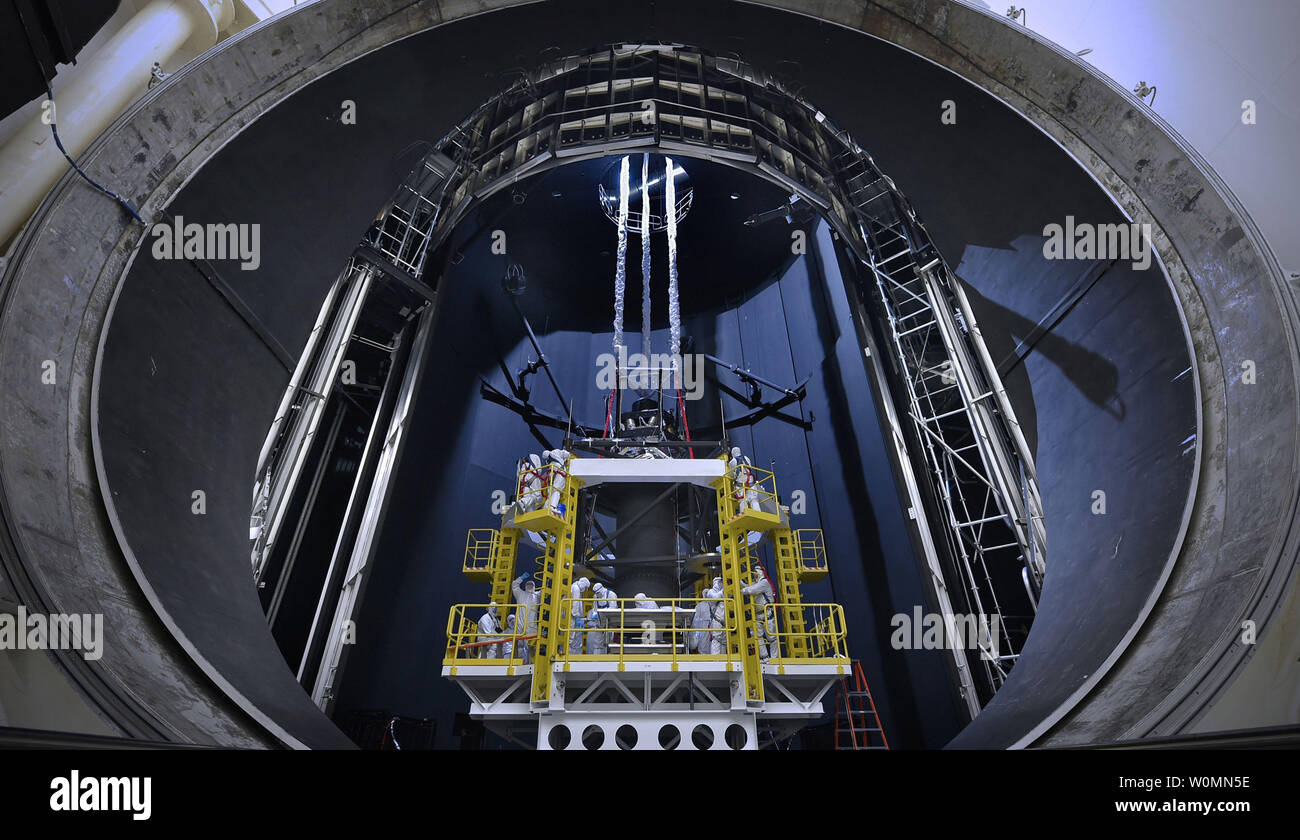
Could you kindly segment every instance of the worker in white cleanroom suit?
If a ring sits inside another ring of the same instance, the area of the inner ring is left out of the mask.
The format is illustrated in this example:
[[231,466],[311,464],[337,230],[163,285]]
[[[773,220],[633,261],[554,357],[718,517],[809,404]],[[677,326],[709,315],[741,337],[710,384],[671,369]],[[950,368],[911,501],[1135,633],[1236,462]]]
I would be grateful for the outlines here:
[[549,485],[550,489],[548,505],[550,510],[557,515],[563,516],[565,511],[561,509],[562,493],[566,485],[566,481],[563,471],[566,469],[570,454],[567,450],[558,449],[546,451],[543,455],[551,469],[549,471]]
[[741,513],[751,508],[758,508],[759,497],[754,486],[755,479],[750,458],[742,455],[739,447],[733,447],[731,451],[731,457],[728,462],[728,466],[733,484],[733,496],[736,500],[737,512]]
[[570,633],[569,644],[569,653],[576,655],[582,653],[584,645],[584,633],[580,632],[584,625],[584,611],[583,598],[591,583],[590,579],[581,576],[571,586],[571,600],[569,606],[569,611],[572,618],[572,626],[574,630]]
[[498,644],[484,644],[479,647],[481,658],[492,659],[500,658],[500,635],[502,631],[502,626],[498,616],[498,608],[496,602],[491,602],[478,623],[479,631],[478,642],[498,642]]
[[581,615],[582,606],[581,601],[585,596],[585,594],[591,586],[591,580],[586,577],[579,577],[571,586],[572,609],[576,611]]
[[603,609],[612,609],[618,607],[617,598],[617,593],[600,582],[596,582],[592,588],[593,597],[596,599],[596,607]]
[[779,656],[777,643],[775,609],[765,609],[766,605],[775,603],[775,592],[761,565],[754,565],[754,582],[740,589],[742,594],[752,596],[757,622],[757,639],[760,661],[767,661],[770,654]]
[[534,635],[537,631],[538,614],[540,597],[536,590],[535,581],[527,574],[522,574],[512,582],[512,589],[516,603],[524,607],[525,615],[525,635]]
[[533,647],[534,641],[523,629],[526,620],[522,615],[509,615],[506,621],[506,633],[512,637],[511,641],[506,643],[506,658],[510,659],[512,654],[514,659],[523,659],[524,664],[533,664]]
[[709,623],[710,632],[708,636],[708,650],[704,652],[716,655],[723,653],[726,645],[725,623],[726,617],[726,605],[724,599],[724,591],[721,577],[715,577],[711,588],[705,590],[703,594],[706,599],[720,599],[709,602],[712,610]]
[[[543,482],[540,470],[543,461],[535,452],[528,456],[526,466],[521,463],[521,470],[522,476],[521,485],[517,490],[519,496],[516,502],[517,512],[526,513],[535,510],[540,504],[543,496],[542,491]],[[526,474],[522,471],[526,469]]]
[[[592,588],[592,593],[595,600],[594,607],[598,609],[618,609],[620,606],[617,599],[617,593],[598,581]],[[621,644],[622,640],[621,635],[606,633],[606,641],[616,641]],[[605,628],[610,627],[610,619],[605,616],[600,616],[599,626]],[[618,623],[622,625],[621,615]]]
[[[515,645],[514,637],[518,635],[517,628],[516,617],[513,613],[507,616],[504,634],[505,640],[501,646],[503,659],[511,659],[514,657]],[[525,643],[520,642],[518,647],[523,648]]]
[[[587,632],[587,653],[591,655],[602,655],[608,653],[608,633],[601,631]],[[600,616],[595,607],[587,614],[587,627],[600,627]]]
[[704,654],[708,653],[709,641],[707,629],[709,627],[713,612],[713,603],[702,599],[697,604],[692,615],[691,624],[692,632],[687,634],[687,646],[689,651]]
[[[634,597],[634,607],[640,609],[659,610],[657,602],[648,598],[644,593],[638,592]],[[648,620],[642,624],[645,633],[650,633],[654,622]],[[653,632],[650,636],[656,644],[664,641],[659,634]]]

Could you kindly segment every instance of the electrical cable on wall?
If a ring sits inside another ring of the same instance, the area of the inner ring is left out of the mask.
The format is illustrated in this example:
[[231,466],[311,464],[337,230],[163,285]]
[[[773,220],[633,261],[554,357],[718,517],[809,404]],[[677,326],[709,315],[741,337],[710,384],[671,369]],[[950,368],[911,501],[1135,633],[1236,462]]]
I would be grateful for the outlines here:
[[57,131],[56,120],[53,115],[57,114],[57,108],[54,103],[52,89],[47,83],[47,97],[51,104],[51,113],[50,126],[55,141],[58,148],[73,169],[88,183],[94,188],[115,200],[128,211],[130,215],[142,225],[148,228],[148,223],[143,219],[130,202],[117,193],[98,183],[85,172],[80,167],[67,151],[63,145]]

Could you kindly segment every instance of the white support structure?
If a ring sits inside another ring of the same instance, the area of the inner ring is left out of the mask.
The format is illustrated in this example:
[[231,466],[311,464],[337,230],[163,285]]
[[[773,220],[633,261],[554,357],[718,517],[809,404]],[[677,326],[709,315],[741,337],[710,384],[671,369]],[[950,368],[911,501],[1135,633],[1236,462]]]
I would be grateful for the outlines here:
[[[374,558],[380,522],[389,499],[390,485],[405,439],[412,406],[424,368],[425,351],[432,333],[433,317],[432,307],[426,307],[420,315],[414,333],[408,364],[402,378],[396,404],[387,427],[382,433],[377,424],[373,427],[365,445],[363,458],[367,457],[373,447],[378,446],[378,463],[364,500],[355,485],[348,503],[348,512],[356,505],[363,505],[361,525],[349,552],[343,553],[341,544],[337,544],[325,580],[331,580],[336,563],[347,562],[341,590],[328,627],[324,624],[324,598],[318,603],[305,652],[310,653],[317,632],[326,632],[325,648],[311,694],[313,702],[328,712],[334,698],[334,686],[345,646],[350,644],[348,629],[354,626],[361,595]],[[308,664],[306,653],[296,675],[302,681]]]
[[604,483],[689,483],[708,488],[725,473],[726,463],[717,458],[697,459],[666,458],[662,459],[572,458],[569,463],[570,474],[583,481],[584,487]]
[[528,698],[533,666],[474,664],[470,666],[444,666],[441,673],[464,690],[470,699],[470,715],[503,736],[536,720],[538,750],[632,749],[636,750],[693,749],[758,749],[760,730],[783,727],[792,730],[824,715],[823,699],[833,685],[844,677],[849,665],[769,663],[762,667],[767,699],[760,707],[748,703],[741,662],[672,660],[667,657],[660,661],[597,662],[599,661],[555,662],[550,701],[543,711],[532,710]]
[[[254,510],[261,521],[253,523],[250,535],[254,542],[251,558],[254,580],[260,582],[282,526],[291,496],[306,461],[326,403],[338,379],[338,374],[375,274],[375,270],[355,260],[331,289],[281,403],[262,450],[257,472],[258,482],[254,495]],[[328,316],[337,303],[337,310],[331,323]],[[317,342],[324,343],[317,354]]]

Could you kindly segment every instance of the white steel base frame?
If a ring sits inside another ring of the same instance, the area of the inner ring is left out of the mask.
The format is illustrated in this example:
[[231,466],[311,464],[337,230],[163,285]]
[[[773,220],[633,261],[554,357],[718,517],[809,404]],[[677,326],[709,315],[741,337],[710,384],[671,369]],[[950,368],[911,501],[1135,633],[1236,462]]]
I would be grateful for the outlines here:
[[765,703],[748,704],[741,664],[722,661],[688,663],[628,662],[618,671],[608,662],[556,663],[550,701],[544,704],[529,704],[530,667],[482,665],[457,668],[455,675],[443,670],[471,698],[470,716],[484,721],[493,732],[514,731],[519,723],[537,721],[537,748],[541,750],[637,750],[758,749],[761,745],[759,735],[775,726],[789,733],[824,715],[823,697],[842,676],[846,666],[826,665],[764,664]]

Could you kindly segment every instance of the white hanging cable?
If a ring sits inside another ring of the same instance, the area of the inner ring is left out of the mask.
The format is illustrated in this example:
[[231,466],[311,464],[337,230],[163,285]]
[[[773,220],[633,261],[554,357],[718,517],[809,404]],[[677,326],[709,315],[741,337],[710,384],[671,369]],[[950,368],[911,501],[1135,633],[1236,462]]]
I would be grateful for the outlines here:
[[626,272],[626,254],[627,250],[629,203],[629,157],[622,157],[619,180],[619,198],[618,231],[614,303],[614,334],[613,343],[616,357],[620,357],[616,363],[621,365],[620,349],[624,347],[623,324]]
[[669,274],[668,301],[670,328],[670,352],[675,371],[679,366],[681,329],[678,292],[676,195],[674,175],[674,161],[667,157],[666,172],[665,217],[666,221],[668,245],[668,270]]
[[643,353],[648,361],[651,353],[651,310],[650,287],[651,261],[651,209],[649,193],[649,154],[645,153],[643,157],[641,188],[642,205],[641,228],[642,319]]

